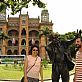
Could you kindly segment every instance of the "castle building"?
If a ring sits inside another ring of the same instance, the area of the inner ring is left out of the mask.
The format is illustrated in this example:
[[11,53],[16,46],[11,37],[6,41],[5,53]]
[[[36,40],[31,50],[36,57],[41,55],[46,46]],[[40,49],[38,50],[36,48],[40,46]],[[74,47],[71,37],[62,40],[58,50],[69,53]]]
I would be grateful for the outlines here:
[[40,49],[41,49],[40,53],[43,54],[44,54],[45,50],[44,48],[45,42],[44,36],[43,35],[40,39],[39,35],[40,31],[41,28],[47,26],[51,31],[52,29],[53,23],[51,22],[53,21],[49,22],[49,15],[48,10],[42,10],[41,15],[41,21],[39,17],[35,18],[29,18],[28,12],[27,14],[22,14],[20,13],[19,17],[9,17],[8,15],[8,21],[6,21],[5,16],[6,18],[6,14],[4,13],[0,13],[0,32],[4,31],[2,32],[6,33],[4,34],[10,37],[7,39],[0,39],[0,55],[27,55],[29,51],[30,47],[32,44],[36,44],[39,45],[40,43]]

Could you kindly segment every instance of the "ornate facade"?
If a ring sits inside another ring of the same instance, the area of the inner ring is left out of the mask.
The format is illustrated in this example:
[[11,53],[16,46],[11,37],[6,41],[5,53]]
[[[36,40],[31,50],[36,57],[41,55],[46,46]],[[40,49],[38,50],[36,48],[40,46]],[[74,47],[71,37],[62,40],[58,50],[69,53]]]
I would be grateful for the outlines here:
[[50,23],[49,20],[49,15],[48,10],[42,10],[41,15],[41,21],[39,17],[37,18],[29,18],[28,12],[27,14],[22,14],[20,13],[19,17],[9,17],[8,15],[8,22],[5,21],[7,20],[2,21],[4,20],[0,20],[0,31],[3,31],[7,36],[8,34],[9,38],[4,40],[0,40],[0,54],[3,55],[21,55],[26,54],[24,55],[28,54],[28,52],[30,48],[31,45],[35,43],[39,45],[40,43],[40,47],[41,51],[40,49],[40,54],[44,54],[44,52],[46,53],[44,48],[45,42],[44,36],[43,35],[40,39],[39,36],[40,30],[41,28],[47,26],[51,31],[52,29],[52,24],[53,26],[52,20]]

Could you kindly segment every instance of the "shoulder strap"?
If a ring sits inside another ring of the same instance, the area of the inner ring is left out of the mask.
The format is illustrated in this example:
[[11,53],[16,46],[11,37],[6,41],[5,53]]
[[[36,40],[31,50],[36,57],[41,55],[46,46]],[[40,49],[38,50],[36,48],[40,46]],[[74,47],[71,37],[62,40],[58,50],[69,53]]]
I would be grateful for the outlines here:
[[37,56],[34,63],[29,69],[27,72],[28,73],[32,68],[35,64],[37,60],[38,56]]

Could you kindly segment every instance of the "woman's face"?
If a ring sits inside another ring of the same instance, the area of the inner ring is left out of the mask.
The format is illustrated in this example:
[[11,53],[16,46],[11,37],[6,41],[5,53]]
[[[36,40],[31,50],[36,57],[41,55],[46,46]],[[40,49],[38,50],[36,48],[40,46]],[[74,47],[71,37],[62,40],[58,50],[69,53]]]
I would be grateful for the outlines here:
[[32,50],[32,55],[33,53],[36,57],[38,54],[38,48],[36,47],[35,46]]

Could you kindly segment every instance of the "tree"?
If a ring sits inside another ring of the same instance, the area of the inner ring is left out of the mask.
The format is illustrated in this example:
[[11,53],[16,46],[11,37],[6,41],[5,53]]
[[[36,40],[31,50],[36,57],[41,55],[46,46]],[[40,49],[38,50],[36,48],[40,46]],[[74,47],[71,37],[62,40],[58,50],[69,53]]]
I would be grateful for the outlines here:
[[40,37],[43,35],[45,36],[46,44],[47,46],[47,40],[48,36],[53,32],[47,27],[49,26],[45,26],[40,29],[41,30]]
[[[78,34],[75,32],[70,32],[66,33],[64,35],[60,35],[59,39],[60,37],[60,40],[70,40],[74,38],[76,38],[74,37]],[[75,52],[76,54],[75,45],[73,42],[73,44],[69,46],[69,50],[70,48],[72,58],[75,58]]]
[[40,47],[41,53],[41,55],[44,63],[45,62],[46,63],[45,61],[47,58],[45,47],[46,46],[48,42],[47,43],[48,38],[47,40],[49,34],[50,34],[51,31],[48,26],[42,26],[40,29],[40,34],[39,35],[40,41],[40,45],[41,49]]
[[45,8],[46,4],[39,0],[0,0],[0,13],[3,9],[10,8],[12,12],[11,14],[13,15],[22,10],[22,8],[28,8],[28,6],[31,2],[34,7],[36,5],[40,8]]
[[3,31],[0,31],[0,40],[4,40],[10,38],[6,35],[5,34]]

